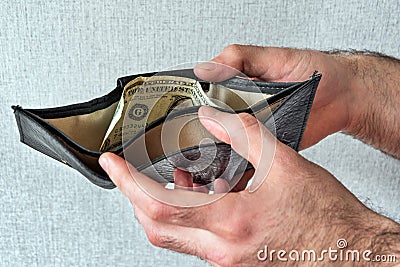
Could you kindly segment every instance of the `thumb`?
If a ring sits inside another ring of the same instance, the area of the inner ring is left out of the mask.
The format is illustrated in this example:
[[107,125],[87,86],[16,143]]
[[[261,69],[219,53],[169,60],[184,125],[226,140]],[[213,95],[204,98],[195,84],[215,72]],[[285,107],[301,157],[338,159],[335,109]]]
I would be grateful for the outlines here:
[[[236,44],[225,47],[220,54],[209,62],[205,62],[197,65],[194,69],[194,73],[201,79],[208,81],[219,82],[223,81],[234,76],[242,76],[244,74],[251,78],[255,78],[266,81],[287,81],[296,80],[302,78],[307,78],[308,71],[296,73],[292,71],[297,69],[302,61],[304,66],[303,67],[309,70],[309,63],[305,58],[309,53],[299,51],[295,49],[271,47],[265,47],[246,45],[238,45]],[[310,72],[314,70],[313,66]]]
[[133,199],[135,192],[135,182],[130,171],[126,161],[122,158],[110,152],[106,152],[101,155],[99,159],[99,163],[104,170],[108,175],[113,182],[128,198]]
[[271,164],[274,155],[276,143],[276,138],[254,117],[247,113],[233,114],[222,112],[208,106],[204,106],[199,109],[199,117],[200,121],[205,128],[218,139],[226,143],[231,145],[233,149],[241,156],[250,162],[257,170],[261,161],[264,167],[268,160]]
[[216,82],[220,82],[232,77],[239,75],[243,72],[250,77],[261,77],[267,70],[268,65],[276,61],[277,54],[270,53],[271,48],[246,45],[238,45],[236,44],[225,47],[220,54],[209,62],[199,63],[194,69],[194,73],[201,79]]

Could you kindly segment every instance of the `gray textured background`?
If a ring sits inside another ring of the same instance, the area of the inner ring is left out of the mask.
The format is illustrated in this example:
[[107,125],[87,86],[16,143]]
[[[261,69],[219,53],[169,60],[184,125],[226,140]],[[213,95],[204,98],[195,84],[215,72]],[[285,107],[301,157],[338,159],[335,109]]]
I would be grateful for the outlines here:
[[[83,3],[76,1],[25,1],[5,0],[0,5],[0,112],[1,116],[0,129],[0,266],[15,266],[207,266],[196,258],[154,248],[148,242],[143,231],[134,218],[130,204],[117,190],[105,191],[89,183],[78,173],[19,143],[16,126],[9,105],[16,104],[31,108],[63,105],[91,99],[104,94],[114,88],[116,77],[128,74],[159,70],[179,63],[209,59],[227,45],[233,43],[285,46],[320,49],[343,48],[370,49],[400,57],[399,26],[400,5],[398,0],[388,1],[296,1],[203,1],[116,1],[94,0]],[[334,174],[363,201],[399,221],[399,203],[400,195],[399,162],[347,136],[335,134],[302,154],[321,165]]]

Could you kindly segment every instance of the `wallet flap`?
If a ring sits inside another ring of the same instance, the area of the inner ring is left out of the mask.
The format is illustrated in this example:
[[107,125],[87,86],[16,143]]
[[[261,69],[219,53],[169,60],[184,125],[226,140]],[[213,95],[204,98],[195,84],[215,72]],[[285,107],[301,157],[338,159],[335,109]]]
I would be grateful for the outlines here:
[[94,184],[106,189],[111,189],[116,187],[106,174],[98,164],[98,156],[96,156],[78,152],[62,138],[56,134],[37,119],[33,117],[19,106],[13,106],[15,116],[20,134],[20,141],[25,144],[44,154],[61,162],[77,170],[90,180]]
[[320,74],[317,74],[300,88],[294,92],[277,107],[273,112],[273,116],[269,117],[267,121],[264,124],[270,131],[275,129],[275,134],[278,140],[297,151],[299,150],[302,138],[308,119],[308,118],[316,92],[321,76]]

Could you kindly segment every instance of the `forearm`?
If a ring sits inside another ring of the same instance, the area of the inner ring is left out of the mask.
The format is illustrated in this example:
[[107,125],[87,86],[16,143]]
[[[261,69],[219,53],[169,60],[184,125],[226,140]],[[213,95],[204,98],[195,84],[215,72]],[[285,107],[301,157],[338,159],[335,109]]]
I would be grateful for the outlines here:
[[348,133],[365,142],[397,158],[400,158],[400,75],[400,60],[382,55],[372,53],[356,52],[348,57],[353,63],[352,65],[354,77],[351,87],[353,99],[349,99],[349,122],[344,132]]
[[[351,91],[347,100],[348,112],[347,124],[343,131],[395,157],[400,159],[400,60],[377,53],[353,51],[335,51],[330,53],[337,56],[349,74],[350,79],[348,89]],[[366,239],[362,239],[357,245],[367,247],[372,253],[370,259],[378,261],[380,255],[396,262],[387,263],[387,261],[385,266],[398,266],[400,261],[400,226],[399,224],[380,215],[377,216],[369,216],[367,224],[373,224],[377,227],[372,227],[373,231],[369,233],[365,232]],[[374,266],[379,265],[379,262],[370,261],[367,266]],[[365,262],[359,266],[366,266]]]
[[381,263],[385,263],[385,266],[400,266],[400,225],[389,219],[379,215],[378,224],[380,229],[377,233],[373,233],[371,238],[365,244],[367,248],[371,251],[371,255],[369,257],[370,261],[368,262],[367,266],[380,266]]
[[378,265],[378,264],[372,261],[373,260],[377,261],[379,260],[386,263],[385,267],[386,266],[399,266],[400,262],[400,229],[395,230],[390,230],[383,232],[379,234],[372,240],[371,245],[371,250],[373,254],[372,258],[371,256],[371,266]]

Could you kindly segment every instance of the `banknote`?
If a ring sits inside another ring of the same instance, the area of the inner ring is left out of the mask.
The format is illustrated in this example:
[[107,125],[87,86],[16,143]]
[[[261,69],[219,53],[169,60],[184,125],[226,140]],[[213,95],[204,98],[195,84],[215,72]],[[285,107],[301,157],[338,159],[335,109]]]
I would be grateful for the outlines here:
[[167,115],[173,110],[193,106],[209,105],[214,106],[212,102],[202,89],[200,83],[196,80],[184,77],[168,76],[155,76],[151,77],[137,77],[125,86],[120,100],[114,113],[113,118],[106,133],[100,148],[101,151],[107,151],[112,150],[122,145],[122,140],[127,140],[143,129],[151,123],[162,117]]

